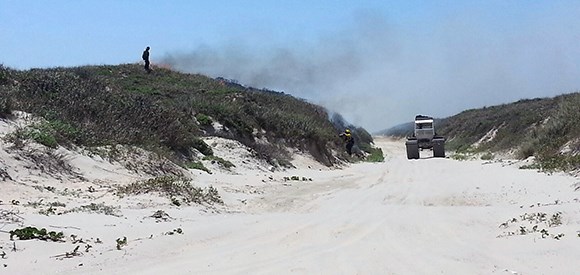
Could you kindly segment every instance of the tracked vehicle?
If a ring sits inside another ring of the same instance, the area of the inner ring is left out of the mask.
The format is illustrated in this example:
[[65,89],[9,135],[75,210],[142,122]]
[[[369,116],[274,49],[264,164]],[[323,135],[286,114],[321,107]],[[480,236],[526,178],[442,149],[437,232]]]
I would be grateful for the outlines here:
[[445,158],[445,138],[436,134],[434,124],[434,120],[432,117],[421,115],[417,115],[415,119],[413,136],[407,138],[405,145],[406,145],[407,159],[420,159],[420,151],[427,150],[433,150],[433,157],[440,158]]

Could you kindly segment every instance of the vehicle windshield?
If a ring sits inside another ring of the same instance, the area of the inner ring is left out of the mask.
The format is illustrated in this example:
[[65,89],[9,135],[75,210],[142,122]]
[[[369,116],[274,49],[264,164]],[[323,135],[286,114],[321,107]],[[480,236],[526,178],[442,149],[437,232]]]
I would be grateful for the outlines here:
[[428,122],[430,123],[416,123],[416,129],[429,129],[433,128],[433,127],[432,123]]

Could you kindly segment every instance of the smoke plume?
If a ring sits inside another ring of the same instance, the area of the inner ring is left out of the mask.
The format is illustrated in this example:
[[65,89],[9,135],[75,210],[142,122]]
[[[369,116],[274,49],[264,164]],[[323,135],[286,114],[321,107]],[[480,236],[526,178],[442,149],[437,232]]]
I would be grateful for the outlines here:
[[216,46],[201,46],[190,52],[167,54],[162,61],[181,71],[234,79],[247,86],[283,91],[340,113],[350,122],[361,126],[370,131],[377,131],[410,120],[417,114],[446,117],[467,109],[512,102],[523,98],[546,97],[578,90],[580,83],[580,51],[578,45],[580,28],[572,28],[579,22],[571,12],[560,16],[545,17],[511,25],[493,24],[493,20],[476,12],[468,12],[451,17],[432,21],[427,19],[414,25],[403,25],[391,22],[384,15],[366,12],[358,15],[350,27],[328,34],[323,34],[315,41],[267,47],[252,47],[252,40]]

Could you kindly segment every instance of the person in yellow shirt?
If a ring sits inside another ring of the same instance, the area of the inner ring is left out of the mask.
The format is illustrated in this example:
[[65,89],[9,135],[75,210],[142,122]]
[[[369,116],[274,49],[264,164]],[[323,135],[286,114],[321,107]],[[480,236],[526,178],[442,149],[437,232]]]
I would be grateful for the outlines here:
[[354,137],[353,137],[351,132],[350,129],[345,129],[344,133],[341,133],[339,136],[343,138],[343,139],[346,143],[346,150],[350,157],[351,155],[352,157],[352,149],[354,145]]

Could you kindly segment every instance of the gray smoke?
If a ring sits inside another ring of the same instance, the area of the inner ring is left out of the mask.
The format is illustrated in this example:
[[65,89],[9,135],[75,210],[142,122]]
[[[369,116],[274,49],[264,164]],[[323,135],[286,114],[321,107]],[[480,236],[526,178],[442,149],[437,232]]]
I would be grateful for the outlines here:
[[264,44],[269,41],[245,41],[218,46],[201,46],[192,52],[166,54],[163,62],[180,71],[234,79],[247,86],[283,91],[321,105],[344,116],[348,121],[372,131],[383,129],[410,120],[418,113],[441,117],[450,116],[463,110],[510,102],[525,98],[544,97],[575,91],[580,87],[580,49],[579,44],[580,28],[573,28],[579,23],[573,12],[545,18],[535,18],[526,24],[503,25],[490,23],[488,19],[474,12],[462,14],[433,22],[426,21],[420,26],[395,25],[382,15],[367,12],[358,14],[352,27],[330,34],[321,35],[318,41],[285,46],[251,47],[252,44]]

